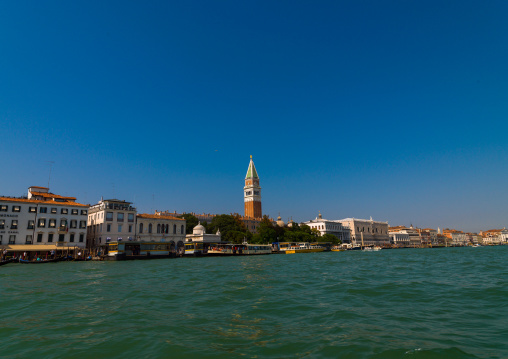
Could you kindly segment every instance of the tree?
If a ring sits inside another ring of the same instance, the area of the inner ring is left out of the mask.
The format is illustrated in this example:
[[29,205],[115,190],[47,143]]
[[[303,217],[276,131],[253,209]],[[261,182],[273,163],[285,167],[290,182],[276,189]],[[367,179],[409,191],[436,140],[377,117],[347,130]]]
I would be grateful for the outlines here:
[[241,220],[239,215],[226,215],[224,214],[215,216],[207,227],[207,233],[215,233],[220,230],[222,237],[222,241],[229,241],[235,243],[241,243],[245,237],[247,240],[251,239],[252,235]]
[[192,234],[193,230],[194,227],[198,225],[199,221],[197,217],[196,218],[193,214],[187,213],[180,216],[180,218],[182,218],[186,220],[186,234]]
[[327,233],[322,236],[320,240],[322,242],[330,242],[334,244],[341,244],[342,242],[338,237],[332,234]]
[[265,215],[262,219],[258,227],[257,232],[258,236],[255,237],[256,243],[260,243],[264,244],[276,242],[277,240],[277,232],[271,220]]

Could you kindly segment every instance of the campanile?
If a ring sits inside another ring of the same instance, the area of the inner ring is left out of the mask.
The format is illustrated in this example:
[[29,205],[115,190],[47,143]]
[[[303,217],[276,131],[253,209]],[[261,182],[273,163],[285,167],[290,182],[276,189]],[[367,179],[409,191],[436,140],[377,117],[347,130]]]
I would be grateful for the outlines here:
[[259,178],[251,155],[248,169],[245,180],[244,195],[244,216],[252,218],[262,218],[261,199],[261,188],[259,185]]

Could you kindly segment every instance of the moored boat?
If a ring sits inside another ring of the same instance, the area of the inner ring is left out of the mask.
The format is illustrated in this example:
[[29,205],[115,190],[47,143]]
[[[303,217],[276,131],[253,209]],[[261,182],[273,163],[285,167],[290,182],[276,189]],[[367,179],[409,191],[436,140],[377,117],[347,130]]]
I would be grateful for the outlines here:
[[281,252],[282,251],[287,254],[303,253],[322,252],[326,249],[325,248],[319,245],[310,245],[310,244],[306,242],[304,243],[298,243],[297,245],[293,245],[285,248],[281,248]]

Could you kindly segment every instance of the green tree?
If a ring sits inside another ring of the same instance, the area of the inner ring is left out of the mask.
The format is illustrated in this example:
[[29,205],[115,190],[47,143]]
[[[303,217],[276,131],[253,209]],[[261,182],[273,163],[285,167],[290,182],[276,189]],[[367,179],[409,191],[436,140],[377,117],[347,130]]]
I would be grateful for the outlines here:
[[320,239],[321,242],[330,242],[334,244],[341,244],[342,242],[338,237],[332,234],[326,233],[328,234],[324,234]]
[[274,225],[270,219],[265,215],[262,219],[258,227],[257,232],[258,236],[255,237],[256,243],[264,243],[262,244],[272,243],[277,241],[277,232]]
[[235,243],[241,243],[245,237],[248,241],[252,238],[252,234],[249,232],[244,224],[241,220],[239,215],[226,215],[224,214],[215,216],[209,225],[208,223],[207,230],[208,233],[215,233],[220,230],[222,237],[222,241],[229,241]]

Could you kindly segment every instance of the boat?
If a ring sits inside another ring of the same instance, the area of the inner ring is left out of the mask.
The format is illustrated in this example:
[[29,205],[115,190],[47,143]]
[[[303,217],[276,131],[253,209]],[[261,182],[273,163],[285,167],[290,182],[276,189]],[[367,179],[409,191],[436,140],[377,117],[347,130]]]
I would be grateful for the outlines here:
[[56,258],[52,259],[44,259],[32,261],[29,260],[19,259],[19,263],[26,264],[40,264],[51,263],[55,263],[60,261],[60,258]]
[[116,241],[107,243],[107,253],[104,259],[109,260],[120,260],[143,259],[173,258],[177,256],[174,247],[174,243],[170,242],[126,242]]
[[326,249],[325,248],[319,245],[310,245],[310,244],[306,242],[304,243],[298,243],[297,245],[293,245],[285,248],[281,248],[281,252],[282,251],[287,254],[303,253],[322,252]]
[[345,249],[341,246],[333,246],[331,249],[332,252],[338,252],[345,251]]
[[221,244],[213,246],[208,247],[205,255],[210,256],[236,256],[257,255],[261,255],[272,254],[272,246],[267,244],[252,244],[244,243],[242,244]]
[[378,251],[382,249],[381,247],[377,246],[368,246],[363,248],[363,251]]

